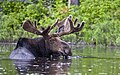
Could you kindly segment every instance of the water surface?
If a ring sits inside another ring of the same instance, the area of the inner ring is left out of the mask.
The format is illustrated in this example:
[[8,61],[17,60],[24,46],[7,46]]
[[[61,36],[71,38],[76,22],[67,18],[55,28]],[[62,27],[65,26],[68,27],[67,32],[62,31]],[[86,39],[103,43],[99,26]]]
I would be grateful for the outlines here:
[[33,60],[10,60],[8,57],[10,53],[15,47],[15,45],[13,44],[0,44],[0,75],[120,75],[120,48],[110,47],[106,47],[98,46],[100,47],[90,46],[76,46],[72,47],[73,56],[69,59],[52,60],[48,60],[44,58],[37,59]]

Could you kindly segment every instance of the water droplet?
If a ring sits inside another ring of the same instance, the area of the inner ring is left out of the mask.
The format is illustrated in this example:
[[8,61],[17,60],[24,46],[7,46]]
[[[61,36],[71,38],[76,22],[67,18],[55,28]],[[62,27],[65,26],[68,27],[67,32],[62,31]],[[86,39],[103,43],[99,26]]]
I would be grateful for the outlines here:
[[20,75],[24,75],[24,73],[20,73]]
[[20,72],[25,71],[21,69],[20,71],[19,69]]
[[60,65],[64,65],[64,63],[60,63]]
[[62,67],[58,65],[57,68],[61,68]]

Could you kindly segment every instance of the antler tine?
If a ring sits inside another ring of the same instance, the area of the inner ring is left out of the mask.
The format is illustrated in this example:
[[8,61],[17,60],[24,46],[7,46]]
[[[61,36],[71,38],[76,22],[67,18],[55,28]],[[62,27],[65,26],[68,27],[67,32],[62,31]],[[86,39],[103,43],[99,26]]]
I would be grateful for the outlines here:
[[71,19],[72,19],[72,15],[71,15],[69,16],[67,17]]
[[59,20],[58,18],[55,23],[51,26],[48,32],[49,32],[58,24]]
[[77,32],[81,31],[84,26],[85,22],[84,21],[80,24],[79,22],[76,28],[75,26],[74,29],[71,33]]
[[[61,36],[73,33],[81,31],[84,26],[85,22],[84,21],[80,24],[79,22],[77,25],[78,26],[74,26],[75,23],[76,25],[76,23],[78,19],[77,17],[74,21],[73,23],[72,20],[71,16],[67,18],[64,24],[66,24],[65,27],[70,27],[66,29],[68,30],[64,29],[63,30],[63,31],[58,33],[57,35],[60,37]],[[67,23],[68,21],[69,23],[70,24]]]
[[84,26],[85,22],[83,21],[80,26],[79,28],[81,31]]
[[80,22],[79,24],[78,22],[77,28],[81,26]]
[[48,26],[45,30],[45,28],[41,26],[41,31],[37,29],[37,25],[36,21],[34,21],[34,25],[32,24],[30,20],[25,21],[23,24],[23,29],[27,31],[38,35],[42,35],[44,37],[48,36],[50,31],[58,24],[59,19],[57,19],[57,20],[52,26]]
[[74,27],[74,25],[71,18],[68,18],[68,20],[70,24],[70,30],[71,28],[70,32],[73,31]]
[[35,19],[34,24],[34,26],[37,30],[37,21]]
[[44,29],[42,34],[46,36],[47,35],[48,35],[50,28],[50,26],[49,26],[45,29]]
[[78,19],[77,17],[74,21],[74,25],[77,23]]

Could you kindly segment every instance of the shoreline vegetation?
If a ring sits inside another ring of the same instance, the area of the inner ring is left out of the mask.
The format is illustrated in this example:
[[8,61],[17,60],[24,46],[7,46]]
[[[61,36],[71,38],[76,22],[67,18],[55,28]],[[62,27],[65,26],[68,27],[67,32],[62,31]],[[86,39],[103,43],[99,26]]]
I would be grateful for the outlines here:
[[[21,37],[26,37],[33,38],[40,37],[34,34],[30,33],[29,33],[23,30],[22,25],[25,20],[29,19],[33,22],[35,19],[37,22],[39,28],[42,24],[42,26],[46,27],[53,24],[57,18],[61,18],[59,19],[62,20],[71,14],[75,19],[77,16],[80,22],[84,20],[86,24],[85,25],[85,26],[81,32],[69,35],[62,37],[63,40],[68,41],[72,43],[78,44],[95,45],[112,46],[116,46],[120,47],[120,1],[118,0],[111,1],[109,0],[80,0],[80,6],[75,6],[73,5],[69,8],[68,9],[67,2],[68,1],[62,0],[55,0],[57,1],[49,0],[50,1],[46,2],[48,0],[38,0],[34,1],[32,0],[28,0],[28,2],[12,1],[0,2],[0,43],[4,43],[10,42],[8,43],[16,42]],[[56,29],[55,29],[51,32],[56,32]]]

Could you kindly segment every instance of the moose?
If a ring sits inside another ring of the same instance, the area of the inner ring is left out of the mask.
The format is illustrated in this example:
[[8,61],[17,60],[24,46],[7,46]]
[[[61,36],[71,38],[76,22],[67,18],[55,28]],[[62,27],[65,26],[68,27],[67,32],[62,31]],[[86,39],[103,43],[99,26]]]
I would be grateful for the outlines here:
[[[85,22],[83,21],[80,23],[77,23],[77,20],[78,21],[77,17],[73,22],[72,20],[72,16],[68,16],[68,17],[61,21],[60,22],[58,18],[55,23],[51,26],[49,26],[46,28],[45,28],[41,26],[40,29],[41,30],[38,30],[36,20],[33,24],[30,20],[26,20],[23,24],[23,26],[22,24],[24,30],[31,33],[39,35],[43,36],[42,37],[36,38],[30,39],[32,38],[19,38],[19,39],[15,48],[11,53],[9,57],[11,58],[9,59],[33,59],[41,57],[50,58],[59,58],[61,56],[66,59],[70,56],[72,56],[72,52],[70,47],[68,43],[60,39],[61,36],[66,35],[77,32],[81,31],[84,26]],[[51,30],[56,27],[57,25],[57,29],[58,29],[56,33],[50,33]],[[76,26],[76,22],[77,24]]]

